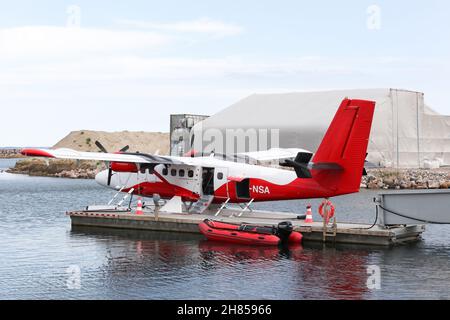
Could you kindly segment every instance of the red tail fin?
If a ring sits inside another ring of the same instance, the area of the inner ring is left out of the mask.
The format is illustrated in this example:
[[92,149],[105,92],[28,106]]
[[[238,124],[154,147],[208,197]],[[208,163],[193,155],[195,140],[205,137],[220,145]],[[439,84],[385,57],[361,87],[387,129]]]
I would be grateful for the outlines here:
[[341,104],[313,159],[314,164],[312,169],[313,177],[318,183],[327,188],[332,190],[336,195],[341,194],[353,193],[359,191],[369,139],[375,105],[375,102],[363,100],[353,100],[345,99]]

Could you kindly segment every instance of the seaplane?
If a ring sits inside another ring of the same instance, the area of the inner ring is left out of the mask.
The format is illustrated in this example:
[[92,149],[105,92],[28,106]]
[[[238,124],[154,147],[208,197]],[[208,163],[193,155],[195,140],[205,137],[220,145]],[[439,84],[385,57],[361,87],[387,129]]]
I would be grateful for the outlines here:
[[[102,152],[81,152],[69,149],[25,149],[21,151],[24,156],[65,159],[105,161],[108,169],[101,172],[96,176],[96,182],[103,186],[142,197],[163,199],[169,202],[190,204],[190,212],[201,213],[212,204],[221,205],[232,203],[246,205],[257,202],[320,198],[327,199],[342,195],[359,192],[360,184],[363,173],[370,132],[376,103],[372,101],[345,98],[339,107],[316,153],[301,149],[275,149],[237,154],[232,157],[224,157],[213,154],[205,156],[191,156],[177,157],[128,152],[128,147],[114,153],[108,153],[100,143],[96,143]],[[290,168],[271,167],[237,160],[250,158],[259,161],[280,159],[283,166]]]

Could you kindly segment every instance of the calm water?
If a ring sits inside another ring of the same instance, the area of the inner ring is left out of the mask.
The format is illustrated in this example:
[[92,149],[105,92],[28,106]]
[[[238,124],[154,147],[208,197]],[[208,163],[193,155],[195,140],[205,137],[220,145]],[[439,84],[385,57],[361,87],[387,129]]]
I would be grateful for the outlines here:
[[[206,243],[201,236],[176,234],[94,229],[71,229],[69,218],[64,215],[67,210],[81,208],[88,204],[104,204],[113,194],[90,181],[30,177],[0,173],[0,299],[297,299],[383,299],[450,299],[450,226],[429,226],[422,242],[390,249],[359,246],[337,246],[307,245],[284,252],[274,248],[256,248]],[[363,192],[359,194],[335,199],[340,220],[370,222],[374,220],[374,210],[371,200],[375,193]],[[381,270],[381,290],[371,290],[366,287],[368,265],[378,265]],[[306,201],[294,201],[281,203],[260,205],[260,207],[282,210],[304,210]],[[69,289],[67,285],[70,275],[67,271],[70,266],[77,266],[81,272],[79,289]],[[0,172],[14,162],[7,160],[0,160]]]

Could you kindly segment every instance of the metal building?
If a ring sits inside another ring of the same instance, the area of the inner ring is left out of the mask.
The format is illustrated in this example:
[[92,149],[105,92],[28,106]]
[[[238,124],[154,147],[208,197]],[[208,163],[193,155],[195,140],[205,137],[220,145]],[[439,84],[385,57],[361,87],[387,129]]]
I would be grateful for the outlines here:
[[207,118],[208,116],[201,115],[181,114],[175,114],[170,116],[170,152],[172,156],[182,156],[191,149],[190,146],[190,135],[191,131],[195,124],[196,124]]

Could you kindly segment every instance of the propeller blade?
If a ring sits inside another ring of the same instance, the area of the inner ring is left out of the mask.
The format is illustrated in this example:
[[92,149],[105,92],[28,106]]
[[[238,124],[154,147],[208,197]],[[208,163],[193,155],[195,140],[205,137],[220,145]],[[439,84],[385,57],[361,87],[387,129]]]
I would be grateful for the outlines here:
[[108,151],[104,147],[99,141],[95,141],[95,145],[99,148],[100,151],[104,153],[108,153]]
[[112,175],[113,175],[111,167],[109,167],[108,172],[108,176],[107,185],[110,186],[111,184]]
[[131,146],[127,145],[121,149],[120,150],[119,152],[123,153],[129,150],[131,148],[129,147]]

